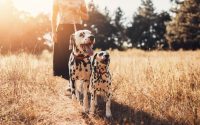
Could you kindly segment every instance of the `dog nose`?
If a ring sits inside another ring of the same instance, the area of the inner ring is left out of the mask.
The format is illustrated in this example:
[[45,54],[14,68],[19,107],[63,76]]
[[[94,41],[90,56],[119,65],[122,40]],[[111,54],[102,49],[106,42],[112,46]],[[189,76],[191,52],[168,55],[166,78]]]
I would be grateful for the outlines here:
[[89,37],[90,41],[94,41],[95,37],[93,36],[91,36]]
[[108,59],[109,59],[109,55],[105,55],[105,58]]

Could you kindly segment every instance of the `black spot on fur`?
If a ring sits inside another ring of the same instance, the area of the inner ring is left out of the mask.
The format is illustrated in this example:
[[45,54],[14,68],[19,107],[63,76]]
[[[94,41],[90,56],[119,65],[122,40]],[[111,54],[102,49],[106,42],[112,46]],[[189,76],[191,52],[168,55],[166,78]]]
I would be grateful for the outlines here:
[[92,66],[94,66],[97,55],[96,53],[95,55],[92,62]]
[[89,85],[87,87],[89,90]]
[[74,65],[74,61],[75,60],[71,61],[70,65]]
[[84,67],[87,67],[87,63],[85,62],[83,62]]
[[103,56],[103,53],[100,53],[99,56]]
[[85,33],[83,32],[82,31],[79,35],[79,37],[85,38],[83,37],[85,37]]

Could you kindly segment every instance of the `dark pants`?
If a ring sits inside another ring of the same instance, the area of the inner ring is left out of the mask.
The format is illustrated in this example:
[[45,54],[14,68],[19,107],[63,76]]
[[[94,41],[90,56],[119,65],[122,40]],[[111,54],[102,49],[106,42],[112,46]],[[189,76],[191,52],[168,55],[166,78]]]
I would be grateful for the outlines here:
[[[58,26],[57,33],[57,41],[54,45],[53,62],[53,72],[54,76],[60,76],[65,79],[68,80],[69,80],[69,69],[68,64],[71,51],[70,49],[69,51],[69,43],[71,34],[75,33],[74,32],[74,25],[72,24],[61,24]],[[82,26],[80,25],[76,25],[78,30],[82,28]]]

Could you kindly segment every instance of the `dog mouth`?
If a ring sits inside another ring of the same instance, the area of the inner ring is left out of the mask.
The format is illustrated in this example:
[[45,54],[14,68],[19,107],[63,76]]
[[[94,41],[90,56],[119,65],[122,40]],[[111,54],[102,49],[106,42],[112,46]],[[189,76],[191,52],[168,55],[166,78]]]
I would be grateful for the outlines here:
[[102,56],[98,56],[100,57],[100,61],[102,64],[106,64],[107,65],[108,64],[110,60],[109,55],[100,55]]
[[92,56],[94,52],[91,46],[93,45],[90,43],[86,44],[82,44],[81,47],[85,53],[86,53],[90,56]]
[[109,59],[104,59],[100,61],[102,64],[108,64],[109,63]]

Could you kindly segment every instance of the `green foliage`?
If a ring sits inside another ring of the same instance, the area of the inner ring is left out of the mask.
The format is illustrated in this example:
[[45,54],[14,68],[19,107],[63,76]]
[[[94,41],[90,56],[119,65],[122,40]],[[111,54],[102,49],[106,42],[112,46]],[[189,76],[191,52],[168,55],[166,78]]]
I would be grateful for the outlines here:
[[155,13],[154,10],[153,4],[151,0],[143,0],[142,3],[141,7],[138,8],[138,12],[133,16],[133,22],[132,22],[130,27],[127,28],[127,36],[130,37],[131,40],[134,47],[140,48],[146,50],[159,49],[166,48],[167,46],[166,41],[164,37],[165,32],[165,22],[170,20],[170,17],[168,13],[167,12],[163,12],[159,14]]
[[[168,23],[171,19],[170,14],[166,12],[156,13],[153,4],[151,0],[142,0],[142,3],[137,12],[133,15],[133,20],[129,24],[131,25],[125,25],[126,21],[123,10],[120,7],[116,9],[115,13],[112,16],[106,7],[104,13],[100,12],[96,6],[89,12],[90,20],[85,22],[85,28],[90,30],[95,33],[96,39],[96,43],[94,48],[99,48],[103,50],[112,49],[124,50],[131,47],[139,48],[145,50],[164,49],[168,49],[170,44],[171,49],[177,49],[181,48],[188,49],[195,49],[200,48],[200,0],[184,0],[186,1],[172,0],[179,7],[172,11],[176,13],[173,19],[170,23]],[[13,5],[11,0],[6,0],[5,3],[0,5],[0,53],[17,52],[23,50],[27,52],[35,53],[39,53],[43,51],[43,49],[53,49],[45,44],[43,43],[49,43],[44,37],[47,33],[50,38],[51,24],[48,16],[43,14],[39,14],[38,16],[34,17],[28,13],[22,12],[16,9]],[[166,25],[167,23],[167,32],[166,29]]]
[[15,52],[24,51],[32,53],[39,53],[44,49],[49,49],[47,45],[44,44],[45,40],[43,36],[47,33],[50,32],[50,21],[47,15],[45,15],[41,14],[35,17],[33,17],[28,13],[18,11],[13,5],[11,0],[9,0],[4,3],[3,3],[0,8],[0,36],[1,40],[0,41],[0,52],[2,53]]
[[124,20],[124,14],[120,7],[118,8],[115,13],[115,18],[113,19],[111,18],[109,10],[108,11],[106,7],[105,10],[104,14],[103,14],[96,8],[91,12],[89,14],[91,19],[85,22],[86,28],[94,32],[95,33],[96,41],[94,48],[99,48],[103,50],[112,49],[117,49],[121,50],[124,38],[124,33],[123,33],[125,30],[123,24]]
[[175,2],[178,4],[177,7],[173,12],[176,13],[176,14],[173,19],[167,26],[167,32],[166,37],[170,45],[171,49],[177,50],[181,48],[188,50],[188,49],[192,49],[194,50],[200,48],[200,1],[198,0],[186,0],[182,2]]

